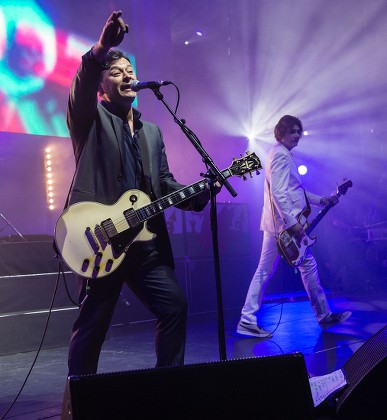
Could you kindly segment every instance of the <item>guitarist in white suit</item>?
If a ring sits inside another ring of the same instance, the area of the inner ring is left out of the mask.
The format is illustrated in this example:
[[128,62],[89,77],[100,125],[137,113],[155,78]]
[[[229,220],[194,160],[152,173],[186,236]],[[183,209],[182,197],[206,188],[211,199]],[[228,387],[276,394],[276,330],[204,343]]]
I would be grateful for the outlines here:
[[[299,221],[298,216],[304,210],[310,208],[310,205],[324,206],[338,202],[336,197],[322,197],[305,191],[299,174],[290,151],[297,146],[302,136],[303,128],[301,121],[297,118],[286,114],[279,121],[274,130],[276,142],[269,151],[265,168],[264,203],[261,220],[261,230],[263,230],[263,241],[259,264],[251,281],[244,305],[241,312],[241,317],[237,327],[237,333],[253,337],[270,338],[273,334],[259,326],[257,316],[263,298],[265,287],[277,268],[279,257],[277,242],[278,233],[285,229],[296,238],[300,238],[304,235],[303,226]],[[302,263],[298,266],[305,289],[307,293],[317,320],[323,329],[346,320],[352,312],[336,313],[331,312],[325,293],[320,283],[317,264],[315,259],[308,248]]]
[[[157,126],[142,120],[140,112],[131,107],[137,93],[131,89],[130,82],[137,79],[130,61],[122,52],[110,48],[120,45],[128,29],[119,12],[113,12],[103,27],[98,43],[85,55],[73,81],[69,98],[67,120],[75,154],[76,170],[67,205],[83,202],[94,202],[113,206],[126,190],[141,190],[154,200],[185,187],[176,181],[169,169],[161,132]],[[86,278],[78,275],[80,311],[73,328],[69,350],[69,375],[93,374],[97,372],[99,356],[122,286],[125,282],[142,302],[156,317],[156,366],[178,366],[184,363],[186,334],[187,300],[175,278],[172,252],[163,213],[149,220],[148,228],[158,235],[152,240],[135,242],[129,247],[125,258],[117,270],[102,278]],[[201,211],[207,204],[210,198],[209,189],[205,188],[195,196],[182,202],[179,207],[185,210]],[[221,189],[219,183],[215,183],[215,194]],[[99,93],[101,101],[97,100]]]

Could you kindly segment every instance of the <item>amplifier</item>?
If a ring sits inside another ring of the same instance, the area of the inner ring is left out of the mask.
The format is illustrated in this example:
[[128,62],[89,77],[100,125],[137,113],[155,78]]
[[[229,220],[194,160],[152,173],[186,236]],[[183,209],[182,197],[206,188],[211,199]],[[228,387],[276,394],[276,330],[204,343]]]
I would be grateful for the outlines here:
[[376,228],[370,229],[371,228],[367,229],[367,240],[370,241],[387,241],[387,228]]

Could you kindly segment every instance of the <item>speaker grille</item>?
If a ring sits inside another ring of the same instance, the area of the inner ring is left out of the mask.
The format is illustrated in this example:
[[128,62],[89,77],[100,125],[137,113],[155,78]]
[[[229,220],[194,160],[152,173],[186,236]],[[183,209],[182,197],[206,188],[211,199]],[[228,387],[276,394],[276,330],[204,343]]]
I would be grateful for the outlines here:
[[314,419],[313,402],[303,355],[299,353],[288,355],[274,356],[195,364],[172,368],[163,368],[83,376],[72,376],[69,380],[73,420],[120,419],[213,419],[236,418],[282,419]]
[[373,416],[387,408],[387,325],[377,333],[362,345],[344,365],[343,370],[347,378],[348,386],[339,397],[337,401],[337,412],[341,418],[378,418]]

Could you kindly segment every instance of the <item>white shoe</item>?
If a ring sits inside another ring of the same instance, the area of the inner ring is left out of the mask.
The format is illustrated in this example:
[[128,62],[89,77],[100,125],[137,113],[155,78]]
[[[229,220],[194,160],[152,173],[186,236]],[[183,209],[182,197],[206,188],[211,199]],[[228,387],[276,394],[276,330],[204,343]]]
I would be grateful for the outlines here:
[[332,313],[327,316],[322,320],[318,323],[323,330],[339,323],[345,322],[352,314],[352,312],[350,311],[346,311],[344,312]]
[[255,324],[248,323],[241,321],[239,321],[237,328],[237,333],[243,335],[245,335],[258,338],[270,338],[272,337],[272,333],[263,329],[259,325]]

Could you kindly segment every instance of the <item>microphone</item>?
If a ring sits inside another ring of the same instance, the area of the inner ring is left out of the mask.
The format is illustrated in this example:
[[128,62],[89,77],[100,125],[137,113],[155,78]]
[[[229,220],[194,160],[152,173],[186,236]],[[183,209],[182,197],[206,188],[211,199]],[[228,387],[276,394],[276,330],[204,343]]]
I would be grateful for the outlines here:
[[142,82],[137,80],[133,80],[129,83],[131,91],[137,92],[143,89],[156,89],[162,86],[172,84],[172,82],[170,81],[154,81]]

